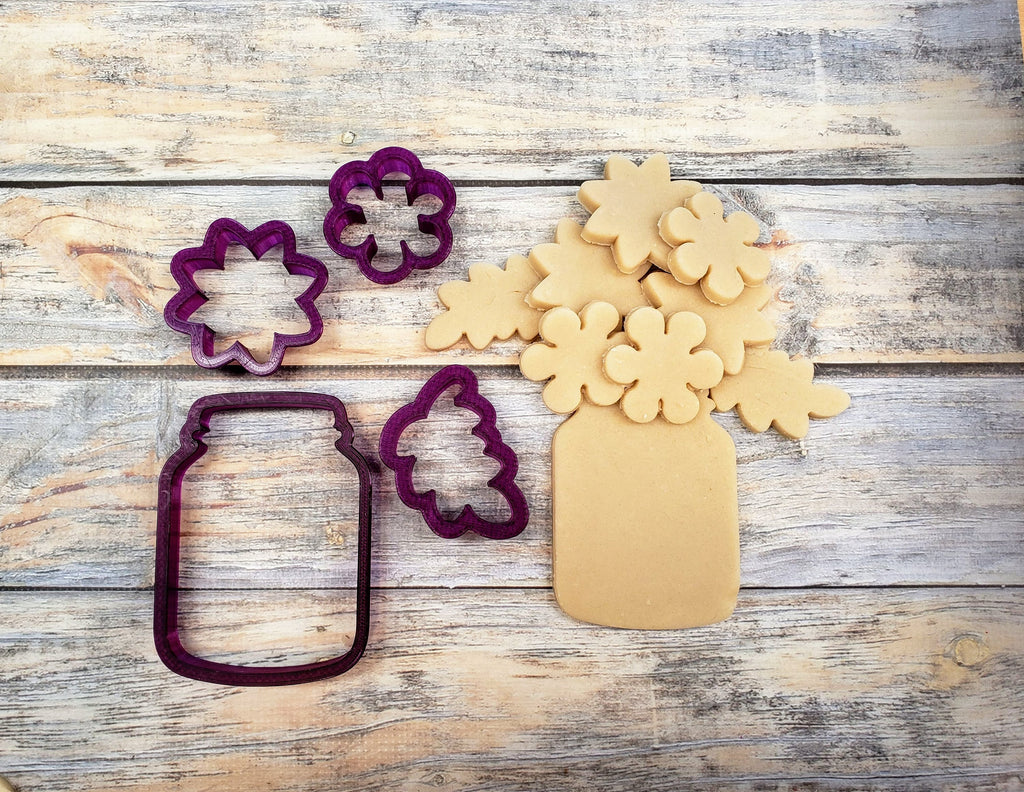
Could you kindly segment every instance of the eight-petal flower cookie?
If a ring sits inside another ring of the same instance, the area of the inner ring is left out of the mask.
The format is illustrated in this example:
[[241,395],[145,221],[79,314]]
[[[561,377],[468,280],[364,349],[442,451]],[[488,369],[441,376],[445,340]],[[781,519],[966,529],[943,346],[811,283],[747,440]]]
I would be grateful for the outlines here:
[[691,181],[672,181],[668,159],[664,154],[655,154],[638,166],[623,156],[611,156],[605,166],[604,179],[584,182],[577,194],[579,200],[592,214],[584,227],[582,238],[589,242],[610,245],[618,268],[627,273],[645,269],[648,259],[664,270],[670,247],[659,235],[658,223],[663,213],[678,207],[700,190],[700,185]]
[[528,296],[530,303],[539,308],[551,308],[563,306],[577,312],[590,302],[601,301],[613,304],[623,317],[634,308],[648,304],[638,281],[645,271],[640,268],[631,274],[622,273],[617,267],[610,246],[588,243],[581,235],[582,227],[571,219],[565,218],[558,223],[554,242],[535,246],[530,252],[530,263],[543,278]]
[[708,350],[693,351],[705,338],[705,323],[697,314],[686,312],[676,313],[667,319],[654,307],[637,308],[626,318],[625,332],[636,348],[624,345],[614,347],[607,353],[604,364],[606,373],[612,380],[627,385],[634,383],[622,397],[621,406],[627,417],[639,423],[651,422],[661,411],[669,422],[681,424],[692,420],[699,412],[700,402],[694,390],[709,388],[721,380],[723,373],[722,361],[715,353]]
[[739,297],[745,285],[758,285],[764,282],[770,268],[770,260],[765,252],[753,246],[761,231],[755,218],[743,212],[734,212],[725,219],[721,201],[711,193],[701,192],[687,200],[685,206],[673,209],[660,218],[659,229],[664,240],[677,247],[667,257],[667,269],[683,284],[699,283],[708,299],[719,304],[729,304]]
[[643,290],[649,301],[667,316],[682,311],[697,313],[704,320],[708,332],[700,347],[712,350],[723,360],[725,373],[734,374],[742,370],[745,346],[760,346],[769,344],[775,337],[775,325],[759,311],[771,300],[771,289],[766,286],[749,287],[731,304],[724,306],[710,302],[697,285],[683,285],[668,273],[654,272],[643,281]]
[[438,297],[448,310],[434,318],[426,330],[425,343],[430,350],[441,350],[456,344],[464,334],[474,348],[482,349],[495,339],[505,340],[517,333],[527,342],[536,338],[540,318],[544,312],[529,305],[525,298],[540,280],[526,257],[515,255],[508,259],[504,269],[485,263],[474,264],[469,269],[469,281],[449,281],[438,288]]
[[520,370],[529,380],[540,381],[550,378],[543,391],[544,403],[555,413],[568,413],[574,411],[580,404],[584,395],[593,404],[603,406],[615,404],[622,395],[623,387],[607,378],[602,368],[602,360],[609,349],[625,341],[626,335],[618,330],[621,318],[617,307],[605,302],[594,302],[585,307],[579,315],[567,307],[554,308],[543,315],[540,325],[540,334],[546,343],[536,343],[526,348],[520,358]]
[[784,351],[755,348],[747,350],[745,363],[739,374],[727,376],[710,391],[719,412],[735,408],[745,426],[755,432],[762,432],[772,425],[782,434],[793,439],[803,438],[809,429],[809,417],[822,418],[835,416],[847,408],[850,402],[849,395],[835,386],[813,383],[813,364],[807,359],[790,359]]

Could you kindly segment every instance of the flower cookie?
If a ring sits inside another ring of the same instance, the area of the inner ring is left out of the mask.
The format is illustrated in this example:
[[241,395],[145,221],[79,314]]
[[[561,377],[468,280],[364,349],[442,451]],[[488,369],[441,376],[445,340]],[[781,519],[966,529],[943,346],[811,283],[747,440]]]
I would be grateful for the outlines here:
[[700,185],[691,181],[672,181],[668,159],[664,154],[655,154],[638,166],[625,157],[616,155],[609,158],[604,169],[604,179],[584,182],[578,192],[578,199],[592,214],[584,227],[582,238],[588,242],[610,245],[617,267],[626,274],[645,269],[648,259],[664,270],[671,247],[659,236],[658,223],[663,213],[683,205],[686,200],[700,191]]
[[520,368],[524,376],[533,381],[540,381],[550,378],[543,391],[544,402],[555,413],[569,413],[578,408],[584,396],[593,404],[603,406],[615,404],[622,396],[623,386],[609,380],[602,369],[602,359],[610,348],[625,342],[626,334],[618,330],[621,317],[615,306],[605,302],[594,302],[585,307],[579,315],[567,307],[554,308],[543,315],[540,325],[540,334],[545,343],[535,343],[525,349],[520,357]]
[[526,297],[536,286],[540,279],[525,257],[514,255],[508,259],[504,269],[485,263],[474,264],[469,269],[469,281],[451,281],[443,284],[438,290],[438,298],[448,310],[433,319],[426,330],[425,343],[430,350],[442,350],[454,345],[464,335],[475,349],[483,349],[494,340],[505,340],[517,333],[527,342],[536,338],[540,319],[544,312],[527,304]]
[[835,386],[813,383],[813,365],[808,359],[790,359],[784,351],[759,348],[747,349],[745,364],[739,374],[727,376],[710,391],[718,411],[726,411],[735,407],[740,419],[747,428],[755,432],[762,432],[772,425],[782,434],[794,440],[804,437],[809,429],[809,417],[824,418],[838,415],[849,406],[850,396]]
[[737,374],[743,366],[745,347],[768,345],[776,335],[774,324],[759,311],[771,300],[772,289],[764,285],[746,288],[735,301],[726,306],[718,305],[709,301],[698,286],[681,284],[669,273],[654,272],[643,281],[643,290],[648,300],[666,316],[682,311],[688,311],[700,315],[707,327],[707,334],[700,347],[714,351],[722,360],[726,374]]
[[689,312],[676,313],[667,319],[655,307],[636,308],[625,320],[625,333],[636,348],[624,344],[612,348],[605,357],[604,368],[611,380],[631,386],[622,397],[621,406],[627,417],[639,423],[651,422],[661,411],[669,422],[679,424],[685,423],[698,416],[700,401],[694,390],[706,389],[718,383],[723,375],[723,363],[715,353],[708,350],[693,351],[704,339],[706,330],[704,321],[696,314]]
[[528,301],[537,308],[550,308],[564,306],[578,312],[589,303],[598,300],[613,304],[623,317],[636,307],[647,304],[639,282],[645,270],[641,268],[630,274],[623,273],[617,267],[610,247],[590,243],[583,239],[581,226],[571,219],[565,218],[558,222],[554,242],[535,246],[530,252],[529,260],[542,279],[529,295]]
[[667,256],[667,268],[682,284],[693,284],[699,282],[704,293],[711,302],[726,305],[737,299],[746,285],[758,285],[764,282],[770,270],[770,260],[766,253],[753,245],[761,232],[756,219],[744,212],[735,212],[725,218],[721,201],[709,192],[700,192],[687,200],[685,205],[668,211],[659,221],[659,231],[664,240],[677,247]]

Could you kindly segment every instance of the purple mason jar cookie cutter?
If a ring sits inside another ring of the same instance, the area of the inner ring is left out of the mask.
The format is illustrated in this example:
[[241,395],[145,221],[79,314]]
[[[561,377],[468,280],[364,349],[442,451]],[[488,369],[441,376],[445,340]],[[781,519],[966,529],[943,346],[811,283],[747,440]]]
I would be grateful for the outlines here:
[[[295,684],[322,679],[343,673],[356,664],[365,649],[369,632],[372,498],[372,477],[368,462],[353,446],[353,428],[341,401],[328,394],[267,391],[217,394],[200,398],[192,406],[180,433],[180,446],[165,463],[159,479],[155,565],[153,634],[157,653],[167,668],[182,676],[211,683],[247,686],[265,686]],[[351,646],[346,652],[332,659],[288,667],[242,666],[210,661],[195,656],[184,648],[179,634],[178,607],[181,494],[185,473],[209,448],[201,439],[209,429],[212,416],[222,412],[251,409],[279,409],[284,408],[328,410],[334,416],[334,428],[341,434],[334,446],[357,470],[359,481],[356,617],[356,627]]]
[[[379,443],[380,459],[394,471],[397,492],[404,505],[419,511],[432,531],[444,538],[455,538],[468,530],[490,539],[508,539],[524,531],[529,519],[529,509],[524,495],[514,480],[518,470],[518,460],[514,451],[503,441],[496,423],[496,414],[492,404],[479,393],[477,379],[468,367],[452,364],[435,373],[422,388],[414,400],[394,413],[384,426]],[[461,388],[453,400],[456,405],[471,410],[481,419],[471,432],[485,442],[484,454],[500,462],[500,470],[487,484],[505,497],[511,512],[509,519],[503,522],[493,522],[480,517],[468,503],[455,518],[446,519],[437,506],[437,493],[433,490],[418,493],[413,485],[412,473],[417,460],[414,455],[398,455],[398,442],[404,431],[413,423],[427,417],[433,404],[443,392],[455,384]]]
[[[323,333],[323,322],[314,302],[326,286],[328,275],[326,266],[316,258],[297,253],[294,231],[284,221],[270,221],[252,230],[229,218],[220,218],[209,226],[202,246],[180,250],[171,261],[171,273],[180,288],[164,308],[165,321],[174,330],[190,336],[192,357],[203,368],[218,368],[233,361],[241,365],[250,373],[262,376],[271,374],[280,367],[286,348],[313,344]],[[300,334],[274,333],[270,355],[264,363],[258,362],[245,345],[237,341],[217,355],[214,350],[215,333],[206,323],[189,321],[189,317],[208,299],[195,282],[194,275],[199,270],[224,268],[225,253],[230,245],[240,245],[246,248],[258,259],[271,249],[280,245],[283,250],[283,264],[289,273],[311,277],[313,281],[295,301],[309,320],[310,330]]]
[[[450,221],[456,206],[455,190],[449,179],[438,171],[425,169],[415,154],[401,147],[388,147],[377,151],[366,161],[353,161],[341,166],[330,179],[329,192],[332,206],[324,220],[324,236],[331,249],[341,257],[353,259],[364,276],[377,284],[388,285],[401,281],[415,269],[429,269],[443,262],[451,252],[453,237]],[[378,250],[376,239],[371,232],[360,244],[352,246],[341,242],[341,233],[350,225],[367,223],[362,206],[346,200],[355,187],[371,187],[379,200],[383,200],[382,182],[389,174],[402,173],[409,177],[404,186],[409,206],[419,197],[428,193],[440,199],[442,207],[432,214],[420,214],[417,219],[419,231],[437,238],[438,246],[434,253],[424,256],[413,253],[406,241],[401,240],[402,263],[392,271],[382,271],[373,266],[372,261]]]

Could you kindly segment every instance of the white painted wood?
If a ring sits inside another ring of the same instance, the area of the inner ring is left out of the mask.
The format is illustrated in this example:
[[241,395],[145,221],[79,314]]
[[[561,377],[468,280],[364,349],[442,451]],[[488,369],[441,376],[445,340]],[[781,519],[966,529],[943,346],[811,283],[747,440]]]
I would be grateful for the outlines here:
[[1021,108],[1021,48],[1013,0],[866,2],[828,1],[589,3],[555,0],[526,4],[478,2],[207,2],[203,0],[80,3],[33,0],[6,2],[0,13],[5,96],[0,131],[0,178],[21,180],[326,179],[338,164],[388,145],[407,145],[459,180],[566,179],[575,182],[597,174],[608,153],[667,151],[680,172],[707,179],[737,176],[961,178],[1018,176],[1024,166],[1024,119]]
[[[737,443],[743,584],[753,586],[975,584],[1024,584],[1024,408],[1019,377],[822,377],[852,394],[852,407],[834,419],[816,422],[801,443],[745,431],[732,414],[721,417]],[[379,375],[360,370],[263,382],[175,373],[173,378],[6,379],[1,414],[0,566],[4,584],[26,586],[144,586],[151,583],[158,472],[174,449],[187,409],[198,396],[224,390],[286,388],[330,393],[342,399],[356,428],[357,448],[375,457],[380,427],[396,408],[411,400],[431,369],[382,369]],[[196,512],[184,584],[203,587],[352,586],[354,570],[353,483],[334,462],[333,432],[284,432],[285,413],[273,427],[258,418],[230,424],[211,441],[215,450],[193,473],[205,488],[185,492]],[[500,430],[521,458],[519,480],[532,510],[531,524],[517,539],[497,543],[472,536],[443,541],[396,498],[393,474],[384,467],[374,503],[374,582],[376,586],[550,586],[550,438],[560,419],[543,407],[539,384],[526,381],[514,370],[481,371],[481,390],[497,407]],[[411,429],[416,445],[402,449],[450,472],[437,483],[454,508],[471,499],[499,519],[500,498],[482,498],[495,467],[468,438],[469,423],[446,431],[444,423],[465,412],[448,406],[424,427]]]
[[[176,251],[201,244],[210,221],[228,214],[251,228],[276,217],[294,225],[301,251],[322,259],[331,273],[327,289],[316,303],[327,325],[319,343],[287,352],[285,364],[305,366],[412,363],[440,365],[455,358],[478,365],[515,362],[523,343],[512,340],[477,353],[464,341],[448,352],[430,353],[422,338],[429,320],[442,310],[435,289],[447,280],[466,279],[469,265],[480,260],[502,265],[508,257],[550,240],[562,216],[587,217],[570,187],[460,188],[452,257],[434,270],[415,273],[398,285],[376,286],[326,247],[320,226],[330,203],[323,187],[119,187],[0,191],[0,365],[193,365],[186,336],[169,330],[162,317],[163,305],[177,290],[168,269]],[[1024,220],[1024,191],[1021,187],[877,186],[710,186],[722,196],[729,211],[744,209],[761,220],[763,243],[772,255],[778,347],[823,362],[1024,362],[1024,241],[1013,230]],[[268,347],[273,329],[300,333],[307,326],[292,299],[309,281],[296,275],[289,290],[281,267],[268,266],[232,278],[207,276],[202,282],[216,301],[197,315],[223,332],[257,332],[256,347]],[[414,212],[387,205],[374,226],[383,250],[404,236],[419,240]]]
[[[159,663],[150,639],[151,595],[146,592],[0,592],[0,655],[3,659],[4,696],[0,700],[0,768],[21,790],[202,789],[542,789],[597,790],[758,789],[995,790],[1011,788],[1024,769],[1020,667],[1024,659],[1024,602],[1019,589],[950,589],[743,592],[733,619],[691,631],[640,632],[591,627],[564,617],[548,591],[509,589],[387,591],[373,594],[370,643],[362,661],[342,677],[296,687],[246,689],[214,686],[174,676]],[[207,592],[185,635],[193,650],[225,661],[291,663],[313,656],[329,656],[345,642],[346,605],[336,594]]]

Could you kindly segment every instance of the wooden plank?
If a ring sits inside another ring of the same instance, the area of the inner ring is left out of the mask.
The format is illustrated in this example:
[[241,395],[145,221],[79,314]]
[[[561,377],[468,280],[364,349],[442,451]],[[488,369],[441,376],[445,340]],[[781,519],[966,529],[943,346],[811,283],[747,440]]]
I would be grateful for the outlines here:
[[[510,341],[478,354],[464,342],[450,352],[430,353],[421,339],[426,325],[441,309],[434,293],[441,282],[465,278],[469,265],[477,260],[498,263],[552,238],[559,217],[586,218],[570,187],[461,188],[454,253],[443,265],[392,286],[375,286],[327,248],[320,227],[329,204],[324,187],[91,187],[0,191],[0,364],[192,365],[185,337],[166,328],[161,309],[177,288],[167,269],[175,251],[199,244],[213,218],[229,214],[252,227],[277,216],[294,224],[301,249],[326,261],[331,279],[318,304],[327,324],[323,338],[312,347],[288,351],[287,363],[305,365],[412,363],[438,365],[455,357],[479,365],[514,362],[523,344]],[[773,255],[779,347],[821,362],[1011,362],[1024,360],[1024,243],[1014,231],[1024,220],[1024,188],[1011,186],[721,186],[712,186],[731,210],[743,208],[761,219],[764,246]],[[203,308],[202,318],[240,336],[255,327],[257,345],[267,346],[272,329],[301,330],[301,316],[291,298],[307,281],[297,275],[289,285],[281,267],[237,260],[238,273],[203,281],[219,301]],[[415,232],[415,210],[375,201],[380,225],[374,224],[382,249]]]
[[282,2],[252,4],[198,0],[81,3],[28,0],[5,3],[0,17],[3,87],[0,120],[0,177],[9,180],[123,180],[217,178],[326,179],[337,164],[391,144],[408,145],[459,180],[571,179],[593,176],[609,153],[668,151],[679,169],[700,177],[994,177],[1019,175],[1024,167],[1024,116],[1021,109],[1021,51],[1014,0],[871,2],[729,2],[581,4],[562,0],[533,4],[380,2],[371,4]]
[[[1009,789],[1024,770],[1024,697],[1018,675],[1024,656],[1024,596],[1020,590],[904,590],[747,592],[729,622],[690,631],[640,632],[593,628],[564,617],[547,591],[500,590],[376,592],[369,648],[360,663],[345,676],[294,688],[223,688],[180,678],[163,669],[152,649],[150,595],[144,592],[0,592],[0,638],[6,693],[0,701],[0,743],[4,772],[22,789],[70,790],[245,789],[503,789],[784,789],[885,790]],[[187,639],[194,650],[230,662],[294,663],[304,655],[330,656],[345,639],[333,628],[348,615],[332,595],[211,592]]]
[[[1024,404],[1021,377],[843,377],[825,374],[820,377],[851,392],[853,406],[835,419],[815,423],[802,443],[745,431],[732,415],[720,416],[737,443],[743,584],[752,586],[978,584],[1024,585]],[[7,586],[138,587],[151,585],[157,474],[178,443],[178,432],[190,404],[202,394],[253,388],[251,381],[175,373],[169,378],[20,378],[3,380],[0,419],[0,583]],[[210,458],[194,470],[195,490],[186,490],[185,503],[195,505],[186,524],[184,585],[204,587],[346,587],[354,582],[353,481],[330,448],[334,433],[284,416],[272,422],[258,419],[226,424],[212,436]],[[502,433],[520,456],[520,483],[532,508],[531,525],[515,540],[497,543],[471,536],[442,541],[396,499],[391,472],[383,470],[374,505],[374,584],[381,587],[550,585],[550,438],[560,419],[543,407],[538,386],[512,371],[495,370],[482,374],[482,391],[496,405]],[[316,378],[287,376],[259,383],[260,390],[288,388],[331,393],[344,400],[357,431],[357,448],[374,456],[380,428],[393,411],[412,398],[431,370],[404,369],[342,370]],[[416,453],[456,508],[466,501],[484,503],[483,511],[500,520],[501,498],[480,499],[495,468],[477,444],[467,442],[471,423],[453,424],[454,417],[470,415],[449,405],[409,435],[415,443],[402,451]]]

